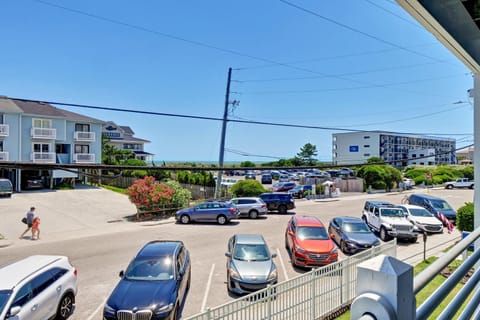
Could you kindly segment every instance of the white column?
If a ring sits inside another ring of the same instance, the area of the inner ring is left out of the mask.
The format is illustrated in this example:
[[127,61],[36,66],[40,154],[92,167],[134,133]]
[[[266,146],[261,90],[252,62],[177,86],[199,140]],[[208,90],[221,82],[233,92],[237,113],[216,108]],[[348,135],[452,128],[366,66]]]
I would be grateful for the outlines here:
[[[474,181],[480,182],[480,74],[474,74],[474,86],[473,90],[474,106]],[[475,229],[480,227],[480,188],[475,184],[474,193],[474,227]],[[480,239],[475,242],[475,250],[480,246]],[[477,263],[476,267],[479,267]]]

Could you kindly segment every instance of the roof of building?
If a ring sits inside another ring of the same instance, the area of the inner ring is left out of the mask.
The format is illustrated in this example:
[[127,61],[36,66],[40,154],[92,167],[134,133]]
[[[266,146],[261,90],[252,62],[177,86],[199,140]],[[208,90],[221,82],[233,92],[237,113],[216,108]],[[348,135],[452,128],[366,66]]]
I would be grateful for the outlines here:
[[7,97],[3,96],[0,96],[0,110],[2,110],[2,112],[13,113],[21,113],[22,111],[18,106],[14,104],[12,100]]
[[30,115],[47,117],[60,118],[75,121],[80,121],[92,123],[104,123],[104,121],[90,117],[79,114],[69,111],[57,108],[47,103],[10,99],[20,110],[20,112]]
[[131,150],[136,154],[141,155],[155,155],[153,154],[148,152],[135,150]]
[[134,131],[128,126],[120,126],[120,127],[124,132],[124,134],[133,135],[134,135]]

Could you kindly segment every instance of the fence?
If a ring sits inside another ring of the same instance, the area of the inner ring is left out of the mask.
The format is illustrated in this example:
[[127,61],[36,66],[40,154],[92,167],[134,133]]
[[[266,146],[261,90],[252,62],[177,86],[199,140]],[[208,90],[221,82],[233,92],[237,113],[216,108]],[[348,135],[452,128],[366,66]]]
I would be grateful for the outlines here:
[[396,256],[396,239],[382,245],[357,254],[338,262],[316,269],[292,279],[283,282],[214,308],[210,308],[199,314],[186,318],[188,320],[212,320],[216,319],[237,320],[253,319],[257,320],[283,320],[287,319],[296,320],[307,320],[324,318],[349,305],[355,297],[356,275],[356,266],[360,263],[381,254]]

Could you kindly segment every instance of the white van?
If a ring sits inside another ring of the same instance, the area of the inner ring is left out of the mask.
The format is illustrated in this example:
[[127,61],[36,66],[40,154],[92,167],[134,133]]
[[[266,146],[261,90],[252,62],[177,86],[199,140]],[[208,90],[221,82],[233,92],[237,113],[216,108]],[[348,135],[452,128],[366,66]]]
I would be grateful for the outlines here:
[[77,290],[77,271],[69,262],[67,257],[63,256],[34,255],[10,264],[0,266],[0,319],[31,320],[42,320],[54,318],[64,320],[68,318],[73,312]]
[[278,181],[281,182],[289,182],[289,175],[287,174],[283,174],[279,175],[279,177]]

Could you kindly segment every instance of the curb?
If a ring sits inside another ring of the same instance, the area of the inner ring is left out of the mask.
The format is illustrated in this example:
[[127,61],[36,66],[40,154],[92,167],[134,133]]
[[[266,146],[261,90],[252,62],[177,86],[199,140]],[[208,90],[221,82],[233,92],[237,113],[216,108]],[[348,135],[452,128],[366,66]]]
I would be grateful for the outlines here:
[[172,217],[165,220],[158,221],[154,221],[144,222],[140,223],[140,226],[148,227],[149,226],[154,226],[168,224],[172,224],[176,222],[175,218]]

